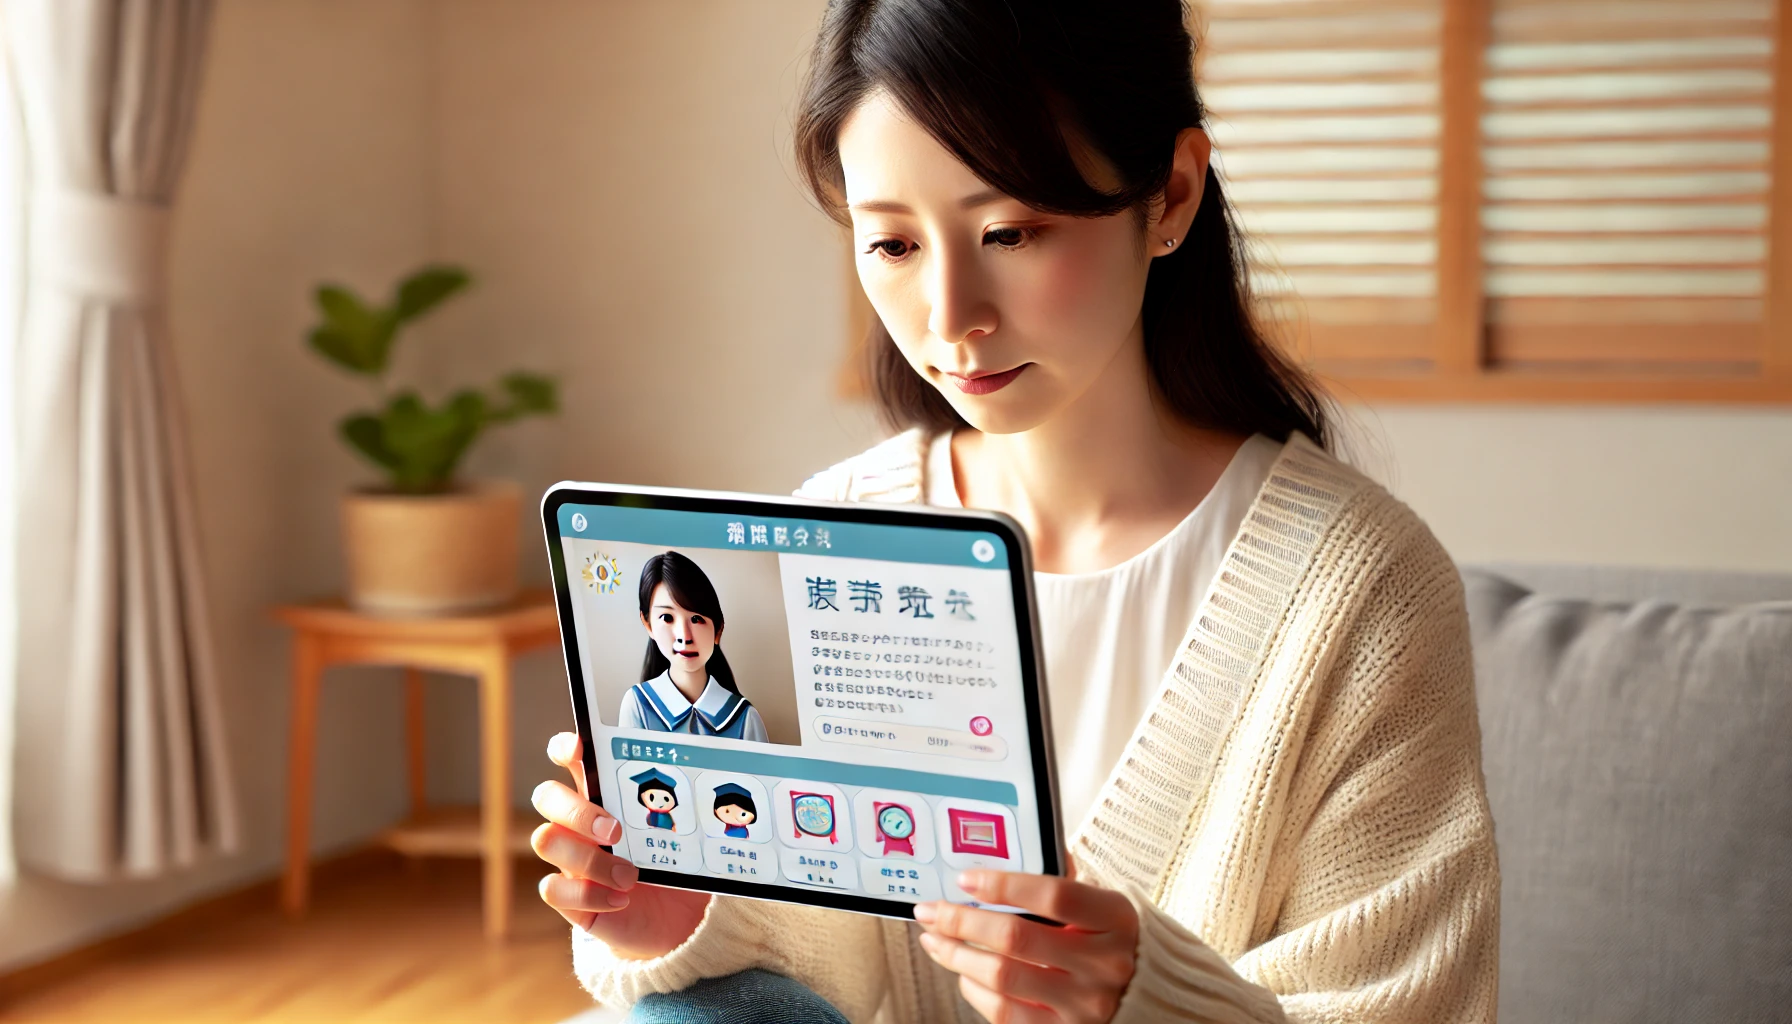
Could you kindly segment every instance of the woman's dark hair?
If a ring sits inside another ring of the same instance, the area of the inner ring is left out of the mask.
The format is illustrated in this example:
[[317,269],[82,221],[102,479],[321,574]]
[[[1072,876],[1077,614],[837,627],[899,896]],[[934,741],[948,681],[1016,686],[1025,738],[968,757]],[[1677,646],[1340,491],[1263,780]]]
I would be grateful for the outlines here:
[[[867,95],[881,90],[989,186],[1040,211],[1093,218],[1147,209],[1165,190],[1180,132],[1203,125],[1204,110],[1194,82],[1193,45],[1181,0],[830,0],[815,47],[794,127],[797,160],[810,191],[836,219],[846,223],[838,142],[840,128]],[[1245,258],[1219,180],[1210,167],[1199,206],[1185,241],[1175,252],[1152,259],[1143,306],[1145,355],[1156,389],[1175,414],[1192,425],[1284,440],[1295,430],[1326,446],[1330,440],[1326,405],[1313,380],[1274,349],[1251,315]],[[886,420],[899,429],[918,425],[934,431],[965,425],[948,402],[907,363],[881,322],[873,315],[868,346],[872,383]],[[1087,181],[1073,157],[1072,138],[1102,156],[1118,174],[1119,188],[1105,192]]]
[[[709,578],[694,561],[674,550],[648,557],[642,568],[638,590],[640,613],[644,619],[650,618],[653,594],[658,585],[665,584],[673,600],[682,607],[702,615],[713,622],[718,639],[717,645],[707,665],[707,671],[722,687],[732,693],[739,694],[739,689],[719,642],[725,622],[718,595]],[[668,670],[671,663],[650,637],[642,669],[641,681],[654,678]]]

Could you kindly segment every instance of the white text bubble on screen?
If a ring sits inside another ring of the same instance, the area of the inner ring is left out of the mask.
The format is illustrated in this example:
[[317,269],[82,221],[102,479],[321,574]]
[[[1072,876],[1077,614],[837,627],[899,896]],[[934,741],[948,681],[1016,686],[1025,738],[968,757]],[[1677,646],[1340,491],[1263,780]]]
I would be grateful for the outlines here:
[[995,761],[1007,758],[1007,745],[1001,737],[993,735],[978,736],[970,732],[920,725],[852,720],[824,716],[814,719],[815,732],[823,742],[933,754],[978,760]]

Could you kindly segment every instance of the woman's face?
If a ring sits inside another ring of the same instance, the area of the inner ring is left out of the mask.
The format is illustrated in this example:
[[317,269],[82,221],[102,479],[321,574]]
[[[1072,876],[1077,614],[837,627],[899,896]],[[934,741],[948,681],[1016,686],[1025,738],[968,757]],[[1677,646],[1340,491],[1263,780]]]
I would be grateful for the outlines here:
[[1137,220],[1130,212],[1096,219],[1043,214],[989,188],[944,147],[879,92],[866,100],[840,130],[839,149],[861,283],[870,302],[908,362],[976,429],[997,434],[1024,431],[1049,421],[1084,395],[1130,344],[1142,344],[1141,311],[1150,259]]
[[719,640],[720,634],[710,617],[684,608],[674,600],[666,583],[655,586],[644,624],[651,637],[675,670],[682,667],[692,670],[706,666]]

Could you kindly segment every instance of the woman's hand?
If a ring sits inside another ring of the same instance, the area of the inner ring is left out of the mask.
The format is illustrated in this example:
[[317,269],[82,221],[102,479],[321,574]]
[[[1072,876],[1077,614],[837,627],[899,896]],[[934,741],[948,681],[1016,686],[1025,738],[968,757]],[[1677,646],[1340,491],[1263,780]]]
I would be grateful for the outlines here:
[[574,787],[550,780],[535,788],[532,804],[547,821],[532,833],[532,846],[536,854],[561,870],[542,879],[539,888],[542,898],[569,922],[606,943],[620,957],[647,960],[670,952],[688,939],[702,920],[710,899],[709,894],[637,883],[638,871],[632,863],[599,849],[620,839],[622,824],[585,796],[580,740],[576,734],[559,733],[548,742],[549,758],[571,771]]
[[1139,925],[1135,909],[1122,894],[1058,877],[973,869],[960,875],[959,887],[983,903],[1019,907],[1063,925],[1044,925],[1011,914],[938,901],[916,905],[915,916],[925,929],[920,943],[935,961],[961,976],[960,989],[966,1000],[994,1024],[1055,1021],[1106,1022],[1112,1018],[1134,973]]

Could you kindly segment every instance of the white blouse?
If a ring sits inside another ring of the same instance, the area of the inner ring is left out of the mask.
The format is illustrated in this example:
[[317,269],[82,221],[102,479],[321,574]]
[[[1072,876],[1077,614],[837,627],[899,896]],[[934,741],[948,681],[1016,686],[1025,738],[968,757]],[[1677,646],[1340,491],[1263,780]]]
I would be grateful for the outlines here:
[[[1212,489],[1180,523],[1144,551],[1103,571],[1074,574],[1035,573],[1043,652],[1056,752],[1060,797],[1066,836],[1080,827],[1157,690],[1192,617],[1210,587],[1226,551],[1284,446],[1260,434],[1243,443]],[[930,442],[925,470],[925,503],[942,507],[962,507],[952,464],[949,433],[942,433]]]

